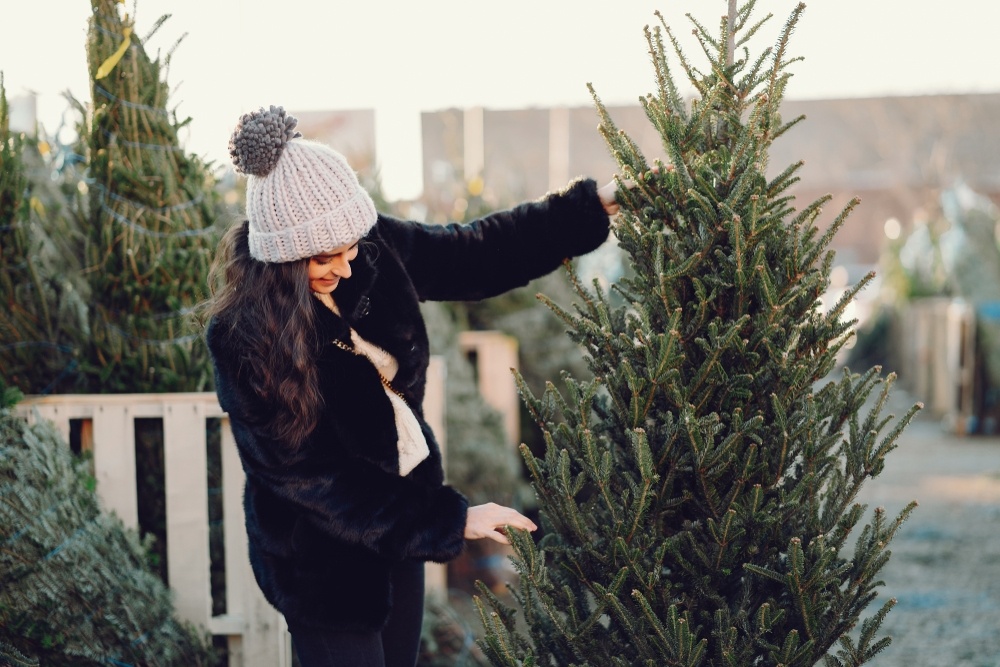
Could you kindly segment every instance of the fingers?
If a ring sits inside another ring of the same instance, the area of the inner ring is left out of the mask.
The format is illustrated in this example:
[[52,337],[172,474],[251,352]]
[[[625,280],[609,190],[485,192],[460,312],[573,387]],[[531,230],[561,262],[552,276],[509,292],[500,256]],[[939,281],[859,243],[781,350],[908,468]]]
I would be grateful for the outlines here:
[[515,510],[511,508],[500,506],[496,506],[497,510],[494,520],[494,529],[497,528],[507,526],[524,530],[531,532],[537,529],[537,526],[529,519]]
[[530,532],[537,530],[537,526],[531,521],[525,517],[519,515],[519,519],[506,522],[495,526],[495,528],[514,528]]
[[619,205],[616,199],[617,187],[617,183],[613,180],[598,188],[597,192],[601,203],[608,215],[613,215],[619,211]]
[[[627,190],[633,189],[637,184],[634,180],[621,177],[617,180],[613,179],[604,185],[598,188],[598,196],[607,214],[610,216],[617,214],[620,210],[620,205],[617,200],[617,194],[619,187],[618,180],[620,180],[622,186]],[[650,167],[650,172],[657,174],[660,172],[659,164],[655,164]]]
[[504,544],[509,545],[510,543],[509,539],[500,531],[494,530],[486,534],[485,537],[497,542]]
[[465,533],[466,539],[476,539],[489,538],[508,545],[510,541],[501,529],[514,528],[531,532],[537,530],[535,523],[512,508],[501,506],[494,503],[487,504],[471,507],[468,511]]

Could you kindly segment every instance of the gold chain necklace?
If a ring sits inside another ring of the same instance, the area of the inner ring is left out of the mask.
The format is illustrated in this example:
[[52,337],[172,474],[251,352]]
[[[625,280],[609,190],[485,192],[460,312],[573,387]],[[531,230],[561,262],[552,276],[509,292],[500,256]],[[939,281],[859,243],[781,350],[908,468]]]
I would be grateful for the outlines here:
[[[372,363],[373,368],[375,368],[384,387],[400,398],[406,405],[412,407],[406,397],[392,385],[391,381],[383,375],[381,371]],[[343,350],[364,358],[371,362],[366,355],[338,339],[332,339],[334,345]]]

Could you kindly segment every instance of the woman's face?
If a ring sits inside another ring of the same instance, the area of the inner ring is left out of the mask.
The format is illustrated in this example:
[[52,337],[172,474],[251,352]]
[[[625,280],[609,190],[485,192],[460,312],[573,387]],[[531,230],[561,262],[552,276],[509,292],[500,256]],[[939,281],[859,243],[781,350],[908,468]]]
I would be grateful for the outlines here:
[[329,252],[311,257],[308,266],[308,279],[310,289],[314,292],[322,294],[330,294],[335,290],[341,279],[351,278],[352,272],[350,264],[357,256],[359,251],[358,242],[335,248]]

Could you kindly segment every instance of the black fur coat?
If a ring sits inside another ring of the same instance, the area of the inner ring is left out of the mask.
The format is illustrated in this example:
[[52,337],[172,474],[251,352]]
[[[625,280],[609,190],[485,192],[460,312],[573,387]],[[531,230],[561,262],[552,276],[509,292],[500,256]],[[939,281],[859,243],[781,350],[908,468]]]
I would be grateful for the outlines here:
[[463,550],[467,502],[459,492],[444,484],[440,450],[421,412],[429,355],[427,335],[418,305],[420,300],[475,300],[497,295],[556,269],[564,259],[592,251],[608,237],[609,223],[592,180],[578,180],[563,191],[465,225],[426,225],[380,216],[352,269],[352,277],[340,283],[334,295],[343,318],[315,300],[320,339],[350,342],[349,327],[397,358],[400,367],[393,383],[414,408],[431,454],[405,477],[399,474],[394,414],[374,366],[366,359],[326,343],[316,359],[325,404],[318,425],[296,455],[254,426],[267,416],[269,407],[240,380],[241,353],[226,342],[225,326],[213,319],[206,334],[215,367],[217,395],[228,416],[246,475],[244,506],[252,569],[265,596],[293,625],[322,628],[379,629],[390,612],[390,568],[404,559],[445,562]]

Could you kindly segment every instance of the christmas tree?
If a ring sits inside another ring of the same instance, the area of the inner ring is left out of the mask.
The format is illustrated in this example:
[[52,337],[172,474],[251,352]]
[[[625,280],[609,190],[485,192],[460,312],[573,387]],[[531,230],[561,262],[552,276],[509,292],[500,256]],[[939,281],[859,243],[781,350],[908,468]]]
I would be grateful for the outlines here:
[[191,119],[180,121],[167,106],[169,89],[164,77],[171,58],[149,58],[143,46],[168,17],[162,17],[142,40],[134,33],[135,23],[116,0],[93,0],[87,50],[92,86],[93,110],[87,133],[91,181],[87,269],[95,299],[90,345],[82,369],[88,391],[201,391],[209,387],[211,375],[208,353],[191,317],[193,307],[207,296],[205,280],[219,230],[215,223],[223,212],[208,165],[182,150],[177,132]]
[[171,56],[150,58],[142,45],[165,24],[162,16],[142,39],[134,34],[135,22],[116,0],[93,0],[87,46],[93,102],[87,107],[71,98],[72,110],[79,116],[77,145],[57,147],[41,136],[11,136],[6,125],[6,101],[0,104],[3,174],[0,178],[0,269],[0,295],[8,309],[0,318],[4,344],[0,346],[0,376],[28,393],[197,391],[207,389],[212,378],[207,350],[190,313],[206,297],[206,275],[224,211],[209,165],[182,150],[178,134],[191,119],[180,120],[169,107],[166,74]]
[[[880,473],[898,435],[920,406],[898,419],[880,414],[894,380],[876,367],[859,374],[837,368],[837,355],[852,335],[853,321],[843,321],[844,308],[873,276],[867,277],[826,313],[820,306],[835,258],[829,243],[857,202],[850,203],[823,231],[818,225],[826,198],[796,209],[791,189],[802,163],[768,174],[768,147],[802,119],[782,120],[779,109],[789,78],[788,40],[805,6],[795,7],[773,45],[754,58],[747,46],[768,22],[752,18],[755,2],[750,0],[723,17],[717,37],[689,15],[708,63],[702,70],[688,58],[663,18],[646,36],[655,70],[656,92],[640,100],[660,136],[666,159],[650,162],[613,120],[594,92],[602,132],[629,188],[621,188],[614,232],[632,267],[610,293],[575,282],[580,303],[571,311],[550,302],[585,353],[594,379],[581,382],[564,373],[562,390],[550,383],[538,398],[521,382],[522,394],[547,442],[544,457],[522,450],[541,509],[544,535],[537,546],[528,534],[512,535],[520,578],[515,593],[523,619],[484,589],[480,609],[488,634],[482,645],[494,665],[606,665],[635,666],[862,665],[889,644],[878,630],[893,601],[873,606],[891,539],[914,506],[891,518],[856,502],[862,483]],[[682,97],[669,63],[675,57],[695,93],[689,104]]]
[[75,457],[48,421],[31,427],[4,405],[0,405],[0,545],[0,664],[89,665],[211,665],[215,659],[207,637],[173,617],[171,593],[147,564],[147,549],[135,531],[126,529],[117,517],[100,509],[85,462]]

